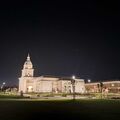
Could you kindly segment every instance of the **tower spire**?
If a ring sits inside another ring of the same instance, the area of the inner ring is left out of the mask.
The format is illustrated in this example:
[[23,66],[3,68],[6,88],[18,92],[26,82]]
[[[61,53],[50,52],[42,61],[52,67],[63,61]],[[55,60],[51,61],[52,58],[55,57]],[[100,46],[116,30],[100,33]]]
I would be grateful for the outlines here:
[[34,72],[33,74],[34,71],[32,63],[30,59],[30,57],[29,52],[27,58],[27,59],[24,64],[23,67],[22,73],[22,77],[29,76],[33,76]]
[[28,52],[27,61],[30,61],[30,56]]

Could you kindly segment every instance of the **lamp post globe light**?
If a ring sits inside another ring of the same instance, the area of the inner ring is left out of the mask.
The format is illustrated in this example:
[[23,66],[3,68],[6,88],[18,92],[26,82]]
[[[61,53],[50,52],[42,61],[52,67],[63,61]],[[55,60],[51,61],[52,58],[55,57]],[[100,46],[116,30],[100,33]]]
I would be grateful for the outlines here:
[[88,79],[88,83],[92,82],[90,81],[92,80]]
[[5,90],[4,89],[4,87],[6,83],[4,81],[1,86],[1,91]]
[[71,81],[73,93],[73,100],[75,100],[75,76],[73,74]]
[[3,82],[3,86],[4,85],[7,83]]
[[73,74],[72,79],[75,80],[75,75],[74,76]]

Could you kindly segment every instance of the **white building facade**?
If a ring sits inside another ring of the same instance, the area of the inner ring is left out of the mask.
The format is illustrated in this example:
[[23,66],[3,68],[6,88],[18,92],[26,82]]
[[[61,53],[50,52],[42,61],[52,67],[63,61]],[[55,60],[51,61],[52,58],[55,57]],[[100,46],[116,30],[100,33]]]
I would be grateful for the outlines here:
[[[27,59],[25,62],[23,66],[21,77],[19,79],[19,92],[27,93],[31,92],[40,93],[52,93],[50,92],[55,93],[72,93],[73,91],[73,87],[72,80],[74,79],[66,77],[62,77],[46,76],[34,77],[34,71],[32,63],[30,59],[29,53]],[[74,87],[75,85],[74,89],[76,93],[84,93],[85,91],[85,84],[83,79],[76,79],[75,77],[74,82],[75,80]]]

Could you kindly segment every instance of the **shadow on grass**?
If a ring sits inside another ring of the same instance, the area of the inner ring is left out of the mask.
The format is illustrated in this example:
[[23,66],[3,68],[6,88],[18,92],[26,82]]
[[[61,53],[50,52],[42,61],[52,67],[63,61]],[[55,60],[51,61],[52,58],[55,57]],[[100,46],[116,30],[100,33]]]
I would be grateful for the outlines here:
[[11,100],[13,101],[5,100],[7,101],[2,100],[1,102],[0,100],[0,119],[3,120],[15,120],[38,119],[36,120],[43,119],[62,119],[60,120],[67,119],[90,119],[105,120],[109,119],[110,120],[114,120],[120,117],[120,101],[118,100],[74,100],[76,101],[68,100],[57,100],[37,101],[33,100],[29,101],[24,100],[22,101],[17,101]]

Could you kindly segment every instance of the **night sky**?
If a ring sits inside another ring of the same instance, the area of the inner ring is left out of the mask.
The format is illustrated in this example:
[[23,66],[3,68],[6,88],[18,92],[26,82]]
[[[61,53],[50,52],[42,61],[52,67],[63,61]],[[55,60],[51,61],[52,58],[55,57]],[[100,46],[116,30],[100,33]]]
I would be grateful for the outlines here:
[[75,75],[86,80],[90,78],[92,82],[96,81],[111,80],[120,79],[120,15],[120,8],[118,3],[114,3],[109,1],[109,3],[91,1],[77,2],[70,0],[66,2],[64,1],[46,1],[44,0],[40,2],[33,0],[35,1],[29,2],[21,1],[17,2],[13,1],[6,1],[0,4],[0,85],[2,82],[6,82],[6,84],[18,84],[18,78],[21,74],[21,70],[26,59],[28,52],[29,52],[35,71],[35,76],[46,75],[65,76],[70,77],[73,75]]

